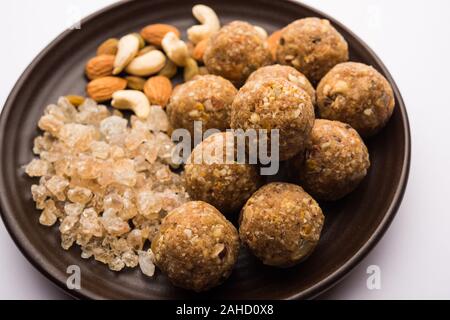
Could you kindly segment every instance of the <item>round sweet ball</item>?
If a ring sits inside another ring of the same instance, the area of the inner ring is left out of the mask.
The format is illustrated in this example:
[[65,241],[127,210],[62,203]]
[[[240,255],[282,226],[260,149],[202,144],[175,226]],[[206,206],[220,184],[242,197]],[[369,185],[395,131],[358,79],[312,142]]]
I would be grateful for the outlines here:
[[242,85],[251,73],[261,67],[272,63],[272,57],[269,49],[266,40],[262,38],[254,26],[248,23],[240,21],[235,21],[226,25],[210,38],[206,47],[205,52],[203,57],[205,65],[210,73],[222,76],[237,85]]
[[198,145],[194,149],[187,161],[184,173],[185,187],[190,196],[194,200],[201,200],[211,204],[225,214],[231,214],[239,211],[251,195],[258,189],[261,184],[262,180],[255,165],[244,163],[237,163],[236,158],[234,136],[232,132],[223,132],[211,135]]
[[266,185],[259,189],[247,202],[242,211],[239,232],[242,241],[264,264],[279,267],[287,267],[295,265],[309,256],[313,251],[319,240],[324,221],[324,216],[317,202],[299,186],[294,184],[274,182]]
[[395,102],[393,91],[388,81],[376,70],[372,67],[361,63],[350,62],[337,65],[321,80],[317,89],[318,109],[321,118],[341,121],[350,124],[361,136],[366,137],[376,134],[389,120],[394,110]]
[[202,130],[213,129],[224,130],[229,128],[230,121],[231,105],[237,92],[237,90],[231,82],[219,76],[211,75],[198,76],[193,79],[178,86],[171,96],[167,109],[167,113],[171,124],[174,129],[183,128],[189,130],[192,136],[194,133],[194,122],[199,120],[202,124]]
[[328,20],[316,18],[304,18],[293,22],[287,26],[282,30],[277,49],[277,59],[280,64],[288,65],[292,66],[304,74],[313,84],[317,84],[324,75],[334,66],[339,63],[347,61],[349,57],[347,42],[331,24]]
[[290,81],[306,91],[309,95],[314,106],[316,102],[316,97],[315,90],[306,76],[305,76],[294,68],[290,66],[275,64],[277,65],[266,66],[259,69],[252,73],[246,82],[252,81],[256,81],[265,79],[270,78],[282,78]]
[[269,78],[263,80],[247,82],[239,91],[232,105],[231,120],[231,127],[234,129],[266,129],[269,136],[268,143],[271,143],[270,134],[272,129],[279,129],[279,160],[287,160],[303,150],[307,139],[308,138],[314,122],[314,109],[310,97],[305,90],[289,81],[282,78]]
[[354,190],[366,175],[370,165],[368,150],[357,132],[349,125],[341,122],[320,119],[316,120],[308,143],[306,148],[305,157],[300,168],[300,177],[301,185],[312,195],[317,199],[330,201],[340,199]]
[[239,240],[236,228],[214,207],[204,202],[198,201],[192,201],[184,204],[170,212],[163,220],[159,231],[152,243],[151,247],[155,258],[155,263],[168,277],[175,286],[196,291],[205,291],[222,283],[230,274],[238,256],[239,246]]

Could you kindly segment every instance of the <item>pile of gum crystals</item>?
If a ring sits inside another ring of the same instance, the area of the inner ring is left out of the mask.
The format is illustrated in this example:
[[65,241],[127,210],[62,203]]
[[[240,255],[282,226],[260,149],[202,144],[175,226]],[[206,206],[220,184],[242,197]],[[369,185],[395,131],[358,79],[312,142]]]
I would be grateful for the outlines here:
[[152,252],[146,249],[159,228],[161,220],[168,212],[189,200],[188,195],[184,189],[181,176],[170,169],[177,166],[171,161],[174,144],[168,135],[169,123],[165,112],[160,106],[152,106],[150,115],[147,120],[141,120],[132,115],[129,122],[118,110],[110,111],[106,107],[88,99],[76,109],[66,98],[60,98],[57,104],[48,105],[38,124],[43,134],[35,138],[33,151],[38,157],[30,162],[25,168],[25,172],[32,177],[40,177],[39,183],[32,186],[32,195],[38,209],[42,210],[39,220],[41,224],[52,227],[58,220],[62,247],[67,250],[75,243],[81,247],[83,259],[93,257],[97,260],[108,265],[111,270],[119,271],[125,267],[133,268],[139,265],[144,274],[151,276],[154,271]]

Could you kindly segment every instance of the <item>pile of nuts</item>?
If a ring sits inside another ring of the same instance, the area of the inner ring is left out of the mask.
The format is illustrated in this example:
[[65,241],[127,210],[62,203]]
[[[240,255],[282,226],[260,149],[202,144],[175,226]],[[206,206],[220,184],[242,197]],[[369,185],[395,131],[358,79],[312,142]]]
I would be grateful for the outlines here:
[[[207,290],[218,285],[229,276],[237,260],[241,243],[265,264],[278,267],[288,267],[298,264],[311,254],[319,241],[324,221],[322,210],[316,200],[335,201],[352,192],[366,176],[370,166],[369,154],[362,138],[374,135],[385,126],[392,114],[395,103],[391,85],[377,70],[361,63],[350,62],[347,42],[327,19],[302,18],[269,35],[263,28],[241,21],[234,21],[222,27],[216,13],[206,5],[194,5],[192,15],[201,23],[187,29],[188,41],[182,41],[178,28],[165,24],[150,24],[138,32],[106,40],[97,48],[97,55],[87,62],[84,72],[90,81],[86,87],[88,98],[71,94],[47,107],[38,124],[43,133],[35,139],[33,151],[38,157],[24,168],[29,177],[40,177],[39,183],[32,186],[32,195],[38,209],[42,210],[39,222],[49,227],[59,221],[62,248],[68,249],[75,243],[81,247],[83,258],[93,257],[115,271],[139,266],[144,274],[152,277],[156,265],[177,286],[198,291]],[[272,145],[268,132],[274,129],[279,135],[278,160],[289,163],[294,173],[295,183],[280,182],[265,184],[258,170],[260,164],[235,161],[235,133],[227,130],[260,130]],[[175,128],[194,133],[196,121],[200,121],[203,130],[216,128],[216,132],[196,145],[182,172],[172,156],[177,149],[170,136]],[[171,80],[177,73],[183,67],[184,82],[173,89]],[[239,231],[228,219],[240,210]],[[229,151],[233,154],[231,163],[221,158]],[[120,110],[132,110],[129,121]],[[112,109],[100,104],[110,101]]]
[[[108,39],[97,48],[97,55],[88,61],[85,68],[86,77],[90,80],[86,88],[88,96],[98,102],[104,102],[112,99],[112,106],[121,109],[130,109],[139,117],[145,119],[148,115],[149,105],[159,105],[163,107],[168,103],[172,92],[172,85],[170,79],[176,75],[179,68],[183,68],[184,81],[188,81],[197,75],[207,73],[204,67],[198,67],[202,61],[207,39],[221,28],[218,17],[212,9],[203,5],[195,5],[192,11],[194,16],[202,24],[193,26],[187,30],[189,43],[180,39],[180,32],[176,27],[166,24],[152,24],[145,27],[138,33],[132,33],[124,36],[119,39],[113,38]],[[69,100],[76,105],[81,101],[83,97],[69,96]]]

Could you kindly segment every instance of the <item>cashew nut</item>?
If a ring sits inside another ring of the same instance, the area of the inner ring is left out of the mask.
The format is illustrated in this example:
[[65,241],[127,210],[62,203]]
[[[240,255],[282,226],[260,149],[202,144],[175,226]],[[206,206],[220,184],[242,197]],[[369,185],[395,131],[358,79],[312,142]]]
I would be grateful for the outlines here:
[[184,81],[186,82],[190,80],[196,76],[199,72],[197,61],[192,58],[189,58],[186,63],[186,65],[184,69]]
[[266,40],[268,37],[268,35],[265,29],[259,26],[254,26],[254,28],[262,40]]
[[119,40],[118,47],[118,51],[116,57],[115,57],[113,73],[115,75],[119,74],[132,60],[135,57],[139,50],[140,45],[140,41],[135,34],[130,34],[123,37]]
[[137,56],[141,56],[149,52],[157,49],[156,47],[152,45],[147,45],[149,46],[146,46],[139,50],[139,53],[138,51]]
[[177,35],[173,32],[168,32],[164,37],[161,43],[163,48],[169,59],[173,61],[176,65],[181,66],[185,66],[186,62],[189,57],[189,54],[187,46],[185,42],[179,39]]
[[164,76],[170,79],[176,75],[177,71],[177,67],[174,62],[169,59],[166,59],[166,65],[159,71],[158,75],[163,76]]
[[220,22],[218,17],[214,11],[209,6],[201,5],[196,5],[192,8],[192,12],[194,16],[201,24],[190,27],[187,31],[188,36],[189,40],[196,44],[202,40],[209,38],[213,33],[217,32],[220,28]]
[[152,51],[148,52],[141,56],[136,57],[130,62],[126,68],[126,72],[132,75],[139,76],[148,76],[156,73],[160,71],[164,66],[166,61],[166,57],[161,51],[157,50]]
[[142,119],[146,119],[149,115],[150,111],[150,104],[147,98],[143,92],[135,90],[120,90],[113,93],[111,105],[117,109],[121,109],[132,110],[138,117]]
[[138,33],[133,33],[133,35],[137,37],[139,41],[139,49],[143,49],[144,48],[146,43],[142,36]]

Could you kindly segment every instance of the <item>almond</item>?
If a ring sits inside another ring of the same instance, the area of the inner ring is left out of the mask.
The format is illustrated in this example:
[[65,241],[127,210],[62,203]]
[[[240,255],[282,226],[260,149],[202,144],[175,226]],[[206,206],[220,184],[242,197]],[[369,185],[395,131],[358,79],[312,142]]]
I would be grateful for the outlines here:
[[281,35],[282,30],[278,30],[274,32],[268,37],[267,41],[269,48],[270,51],[272,55],[273,59],[276,59],[276,54],[278,45]]
[[180,33],[178,29],[176,27],[166,24],[152,24],[143,28],[140,33],[143,39],[149,43],[160,47],[161,46],[161,42],[165,35],[169,32],[173,32],[179,37],[180,37]]
[[88,78],[91,80],[112,75],[114,64],[115,55],[100,55],[95,57],[94,57],[88,61],[85,68],[85,72]]
[[93,99],[98,102],[103,102],[111,99],[114,92],[125,89],[127,85],[127,81],[121,78],[108,76],[109,77],[104,77],[95,79],[88,83],[86,90],[89,96]]
[[208,39],[205,39],[201,41],[196,45],[192,55],[194,59],[200,62],[203,62],[203,57],[208,41]]
[[109,54],[110,55],[116,55],[116,54],[118,50],[118,39],[114,38],[110,38],[105,41],[98,47],[97,51],[97,55]]
[[129,89],[143,91],[144,86],[146,81],[144,78],[136,76],[128,76],[124,78],[127,80],[127,86]]
[[149,78],[146,82],[144,86],[144,92],[151,104],[159,105],[162,107],[166,106],[170,98],[172,91],[172,83],[167,77],[163,76],[156,76]]

